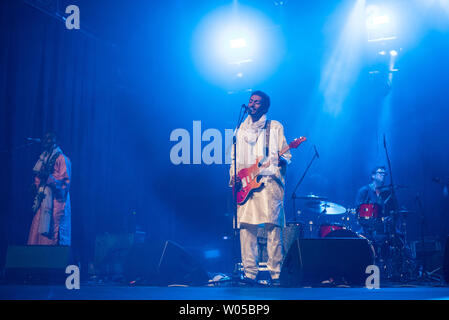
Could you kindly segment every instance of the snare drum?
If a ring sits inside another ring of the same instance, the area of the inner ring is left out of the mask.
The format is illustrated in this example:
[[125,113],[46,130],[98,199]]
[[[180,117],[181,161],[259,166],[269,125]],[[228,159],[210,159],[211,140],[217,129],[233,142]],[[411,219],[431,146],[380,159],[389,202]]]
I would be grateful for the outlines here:
[[359,220],[360,219],[364,219],[368,220],[371,219],[376,219],[381,217],[381,209],[379,205],[375,203],[373,204],[362,204],[358,207],[358,211],[357,211]]
[[336,230],[341,230],[346,229],[345,227],[339,224],[321,224],[319,230],[319,238],[323,238],[327,236],[330,233]]

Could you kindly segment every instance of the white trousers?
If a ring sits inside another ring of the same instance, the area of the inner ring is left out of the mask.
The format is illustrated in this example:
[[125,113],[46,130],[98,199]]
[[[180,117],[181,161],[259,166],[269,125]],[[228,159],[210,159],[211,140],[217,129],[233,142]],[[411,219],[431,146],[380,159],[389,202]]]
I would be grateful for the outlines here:
[[[240,238],[242,262],[245,274],[245,276],[252,279],[256,278],[258,271],[258,250],[257,233],[258,225],[250,224],[244,224],[242,223],[240,227]],[[270,273],[272,279],[279,279],[284,254],[282,240],[282,227],[272,224],[265,224],[267,239],[267,254],[268,256],[267,267]]]

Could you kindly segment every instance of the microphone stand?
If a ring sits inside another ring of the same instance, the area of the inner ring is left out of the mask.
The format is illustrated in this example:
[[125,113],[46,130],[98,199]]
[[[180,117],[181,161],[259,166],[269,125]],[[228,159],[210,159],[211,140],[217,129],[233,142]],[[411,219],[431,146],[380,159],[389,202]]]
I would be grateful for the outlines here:
[[398,204],[395,192],[395,184],[394,186],[392,171],[391,166],[391,162],[389,156],[387,147],[386,142],[385,133],[383,137],[383,142],[385,150],[388,167],[388,169],[390,177],[390,190],[391,194],[390,198],[393,203],[393,216],[395,223]]
[[37,142],[32,141],[25,144],[22,144],[14,147],[10,149],[6,149],[0,150],[0,153],[11,153],[17,151],[17,150],[25,148],[32,145],[36,143]]
[[[449,212],[449,179],[442,179],[438,177],[433,177],[432,181],[442,186],[442,195],[444,200],[443,205],[443,209],[440,214],[440,218],[442,222],[446,220],[445,219],[444,213]],[[449,233],[448,225],[447,222],[441,224],[440,231],[440,239],[443,243],[444,242]]]
[[426,272],[427,259],[426,254],[424,251],[425,245],[424,232],[425,234],[425,217],[421,199],[418,193],[415,198],[415,200],[419,208],[420,212],[421,232],[421,244],[423,252],[424,257],[423,258],[423,268],[422,272]]
[[418,205],[420,212],[421,228],[421,240],[423,250],[424,248],[424,244],[425,242],[424,237],[425,221],[425,217],[421,199],[418,193],[415,198]]
[[[391,167],[391,163],[387,147],[385,133],[383,136],[383,142],[387,161],[389,174],[390,176],[390,194],[389,198],[392,203],[392,211],[388,212],[388,216],[390,216],[393,212],[392,216],[393,226],[393,234],[395,237],[397,233],[398,213],[398,203],[395,191],[395,187],[396,187],[394,184],[392,171]],[[391,233],[391,230],[387,230],[390,231],[387,233]],[[404,245],[406,245],[405,242]]]
[[[233,180],[234,186],[234,192],[233,196],[234,200],[233,228],[233,239],[234,273],[232,274],[237,275],[238,273],[238,268],[237,247],[238,227],[237,218],[238,212],[237,193],[237,189],[234,181]],[[234,155],[233,159],[234,163],[233,166],[234,176],[234,180],[237,176],[237,147],[236,149],[237,141],[237,137],[238,131],[245,116],[248,112],[247,107],[243,104],[241,107],[237,124],[235,132],[233,136],[233,147]],[[242,113],[242,109],[244,109],[243,115]]]
[[319,155],[317,151],[315,145],[314,147],[315,153],[305,170],[302,176],[295,187],[291,197],[293,202],[294,218],[294,222],[297,222],[296,201],[297,197],[296,195],[296,192],[298,188],[304,179],[306,175],[312,164],[316,158],[319,158]]
[[[401,224],[401,230],[403,221],[398,220],[400,219],[398,209],[398,203],[395,191],[395,186],[394,184],[390,158],[388,153],[388,149],[387,147],[385,133],[383,136],[383,142],[387,161],[389,174],[390,174],[390,198],[393,204],[392,210],[387,214],[390,215],[392,211],[393,230],[388,229],[388,233],[389,237],[398,238],[397,225],[399,221]],[[405,235],[407,233],[404,233],[404,239],[403,237],[402,247],[395,249],[399,249],[399,256],[401,264],[400,265],[400,270],[398,270],[401,277],[409,270],[405,270],[405,259],[406,261],[405,251],[408,245],[407,246]],[[393,263],[393,260],[388,262]]]

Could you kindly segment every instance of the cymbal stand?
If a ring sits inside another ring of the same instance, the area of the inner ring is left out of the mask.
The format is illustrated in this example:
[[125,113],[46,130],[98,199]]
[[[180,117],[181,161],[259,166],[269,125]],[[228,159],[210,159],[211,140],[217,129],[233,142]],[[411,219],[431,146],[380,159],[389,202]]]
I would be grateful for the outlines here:
[[[388,250],[390,256],[391,256],[393,252],[393,257],[390,257],[389,256],[387,264],[392,270],[397,260],[393,261],[395,259],[399,259],[399,266],[400,270],[395,270],[399,272],[401,280],[408,280],[403,278],[403,275],[407,273],[410,270],[405,270],[406,266],[405,265],[407,260],[405,252],[407,244],[404,238],[402,242],[401,237],[397,230],[397,224],[399,219],[398,214],[399,209],[397,197],[395,191],[395,185],[393,179],[392,168],[387,146],[385,134],[383,136],[383,143],[388,166],[388,169],[390,177],[390,192],[389,201],[392,201],[392,208],[393,210],[388,213],[391,218],[386,225],[387,226]],[[401,242],[400,249],[398,248],[398,242]],[[398,238],[397,240],[394,238]]]

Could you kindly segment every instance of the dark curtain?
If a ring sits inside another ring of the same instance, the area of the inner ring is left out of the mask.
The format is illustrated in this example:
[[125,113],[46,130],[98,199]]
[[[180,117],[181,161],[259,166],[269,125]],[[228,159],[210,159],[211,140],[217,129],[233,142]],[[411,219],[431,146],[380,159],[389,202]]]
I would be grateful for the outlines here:
[[[106,229],[105,224],[115,224],[114,215],[120,210],[120,200],[111,196],[113,173],[119,161],[114,161],[113,150],[117,148],[117,131],[114,122],[116,111],[114,102],[115,48],[107,43],[89,37],[82,33],[67,29],[62,21],[43,13],[21,1],[1,1],[0,40],[1,46],[0,55],[1,75],[0,79],[1,167],[1,228],[2,260],[8,244],[25,244],[32,218],[31,206],[33,196],[31,192],[32,168],[41,151],[39,144],[29,144],[25,137],[42,137],[43,133],[50,130],[57,133],[62,150],[72,161],[71,197],[72,201],[72,247],[76,260],[85,262],[92,256],[95,231]],[[98,219],[98,211],[107,212],[111,219]],[[106,228],[120,228],[120,222],[116,224]]]

